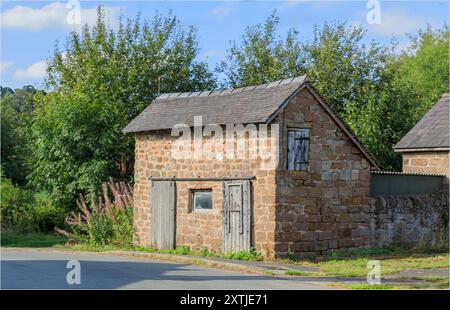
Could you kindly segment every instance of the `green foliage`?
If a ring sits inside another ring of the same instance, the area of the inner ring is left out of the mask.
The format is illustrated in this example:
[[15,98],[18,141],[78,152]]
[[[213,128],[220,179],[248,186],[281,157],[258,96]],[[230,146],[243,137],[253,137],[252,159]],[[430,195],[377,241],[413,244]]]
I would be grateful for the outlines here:
[[308,67],[307,71],[312,83],[326,100],[338,113],[342,113],[348,104],[355,104],[359,106],[364,106],[379,92],[383,77],[383,71],[387,56],[385,49],[374,42],[367,44],[363,43],[365,38],[366,30],[359,26],[353,26],[342,23],[331,24],[325,23],[322,27],[314,26],[314,37],[311,43],[306,43],[305,47],[308,57]]
[[33,196],[29,191],[23,190],[19,187],[14,185],[10,180],[2,179],[0,184],[1,188],[1,214],[2,230],[34,231],[36,228],[33,222],[32,203]]
[[67,211],[63,208],[53,205],[46,193],[34,193],[31,191],[20,187],[13,184],[10,180],[2,178],[0,186],[1,196],[1,217],[2,231],[21,232],[49,232],[53,230],[55,226],[63,224]]
[[259,261],[263,260],[263,256],[259,253],[253,248],[251,248],[251,249],[247,251],[229,252],[223,255],[224,258],[238,260],[248,260]]
[[109,246],[123,248],[129,248],[133,246],[133,234],[134,230],[133,226],[132,191],[131,186],[123,182],[114,183],[111,177],[110,182],[102,184],[103,196],[99,196],[97,201],[91,193],[91,198],[88,203],[81,193],[77,203],[80,213],[72,212],[70,216],[65,219],[70,228],[69,232],[59,229],[57,231],[66,236],[93,247],[104,247]]
[[1,88],[0,104],[1,114],[1,162],[4,170],[5,176],[17,184],[24,184],[26,176],[28,172],[28,167],[27,162],[30,157],[30,148],[32,144],[30,140],[29,127],[31,120],[31,114],[34,109],[34,102],[33,97],[38,91],[32,86],[25,86],[14,91],[9,88]]
[[193,254],[190,249],[189,247],[185,246],[181,246],[174,249],[164,250],[162,249],[157,251],[160,253],[170,254],[183,255],[191,255]]
[[277,28],[279,23],[279,19],[274,11],[266,20],[263,24],[258,24],[251,27],[247,27],[241,39],[241,44],[233,43],[225,60],[221,62],[218,68],[219,72],[224,73],[227,79],[227,85],[233,87],[239,87],[266,83],[289,76],[294,76],[303,74],[305,70],[303,50],[297,38],[298,32],[294,29],[289,30],[284,41],[277,32]]
[[352,284],[350,285],[350,289],[355,290],[391,290],[395,288],[395,286],[391,284],[371,284],[364,283],[360,284]]
[[285,275],[296,276],[319,276],[322,275],[318,272],[311,271],[293,270],[289,270],[285,272]]
[[450,63],[449,50],[449,39],[450,33],[447,25],[440,29],[433,29],[429,26],[425,31],[421,31],[416,35],[410,37],[410,48],[402,52],[391,69],[394,76],[393,81],[393,85],[397,88],[403,90],[403,95],[408,95],[407,99],[410,101],[409,105],[413,107],[412,113],[409,115],[414,123],[424,115],[445,92],[449,92],[449,67]]
[[410,48],[399,55],[391,55],[385,67],[383,78],[379,83],[380,90],[367,99],[364,105],[351,104],[346,107],[344,117],[355,132],[381,163],[385,169],[401,170],[401,155],[393,152],[393,148],[400,140],[440,98],[444,92],[449,92],[449,34],[448,27],[434,31],[430,28],[421,32],[416,36],[411,37],[411,43]]
[[401,253],[406,250],[398,247],[388,246],[386,247],[373,247],[357,249],[346,249],[334,251],[329,254],[326,259],[334,260],[335,259],[363,258],[369,258],[374,256],[391,255],[397,253]]
[[114,210],[114,216],[115,220],[105,214],[94,216],[89,227],[87,224],[85,228],[88,234],[82,236],[81,240],[96,246],[104,246],[109,245],[126,248],[132,245],[133,226],[132,228],[132,209],[130,208],[124,210]]
[[196,32],[191,28],[185,31],[176,17],[169,15],[165,17],[157,15],[152,20],[141,22],[139,16],[134,20],[121,21],[118,30],[112,30],[106,25],[103,8],[99,6],[97,24],[92,28],[84,27],[82,33],[73,32],[68,38],[64,49],[57,48],[48,62],[47,87],[53,91],[49,94],[36,96],[36,107],[32,127],[34,143],[33,148],[31,183],[35,187],[47,190],[55,201],[71,207],[79,192],[86,193],[99,190],[101,181],[111,176],[119,179],[132,180],[134,156],[134,136],[122,134],[122,129],[157,95],[159,78],[165,76],[161,81],[161,92],[190,91],[214,87],[214,80],[205,63],[196,61],[198,50]]
[[218,255],[214,252],[212,252],[207,249],[208,248],[202,247],[198,253],[199,256],[204,257],[215,257]]
[[226,86],[239,87],[264,83],[278,79],[307,74],[312,83],[322,96],[347,123],[378,160],[384,169],[401,169],[401,156],[393,151],[393,147],[406,134],[449,87],[449,32],[447,26],[440,30],[427,29],[412,37],[410,46],[406,51],[399,54],[374,42],[366,43],[366,31],[362,27],[349,25],[344,22],[328,23],[314,27],[313,38],[310,42],[300,40],[298,31],[291,29],[282,37],[277,30],[279,20],[274,12],[264,23],[247,28],[239,43],[233,43],[228,51],[227,59],[217,69],[226,75]]
[[22,234],[7,232],[2,232],[1,237],[1,246],[4,247],[39,247],[37,248],[48,247],[62,246],[68,241],[65,237],[60,235],[44,233],[30,233]]

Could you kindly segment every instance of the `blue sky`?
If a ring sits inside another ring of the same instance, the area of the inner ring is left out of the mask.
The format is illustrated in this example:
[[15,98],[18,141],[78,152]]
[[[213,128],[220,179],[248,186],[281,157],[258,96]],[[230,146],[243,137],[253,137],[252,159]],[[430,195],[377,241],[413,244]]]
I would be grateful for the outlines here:
[[[277,10],[280,21],[280,32],[284,33],[290,28],[296,28],[304,41],[311,38],[313,25],[329,21],[346,21],[352,24],[359,24],[368,29],[367,39],[373,39],[383,44],[389,44],[394,35],[399,41],[401,46],[407,43],[406,33],[415,33],[429,24],[434,27],[441,27],[449,21],[449,1],[381,1],[380,8],[381,15],[380,24],[368,24],[366,17],[370,10],[366,6],[368,1],[359,0],[347,1],[305,1],[291,0],[289,1],[81,1],[81,22],[92,24],[95,20],[95,7],[101,3],[109,9],[111,23],[117,20],[118,16],[133,17],[140,11],[144,17],[152,17],[158,11],[165,14],[172,10],[185,26],[192,25],[197,28],[200,42],[200,59],[206,59],[212,67],[223,58],[231,40],[238,40],[246,27],[263,21],[273,10]],[[70,31],[80,27],[67,24],[67,1],[2,1],[0,10],[1,40],[1,85],[15,88],[30,84],[43,88],[43,77],[45,70],[45,59],[49,57],[57,41],[63,42]]]

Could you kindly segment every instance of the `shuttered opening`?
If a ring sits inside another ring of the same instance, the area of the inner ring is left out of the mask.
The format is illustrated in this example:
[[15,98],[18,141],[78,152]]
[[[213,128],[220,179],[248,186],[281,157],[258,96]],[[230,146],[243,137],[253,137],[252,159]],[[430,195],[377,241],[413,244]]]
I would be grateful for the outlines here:
[[287,170],[308,170],[309,152],[310,129],[306,128],[299,129],[288,129],[288,135],[287,158]]

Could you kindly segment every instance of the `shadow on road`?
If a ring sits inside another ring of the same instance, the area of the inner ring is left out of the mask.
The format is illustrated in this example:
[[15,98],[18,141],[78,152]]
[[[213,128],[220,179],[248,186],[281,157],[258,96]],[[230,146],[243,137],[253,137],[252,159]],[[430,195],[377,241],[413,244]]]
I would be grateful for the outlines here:
[[[253,282],[270,281],[275,278],[266,276],[246,275],[230,272],[228,276],[226,272],[212,269],[196,268],[191,265],[181,264],[173,264],[154,262],[136,262],[98,261],[80,260],[81,268],[81,285],[69,285],[66,281],[66,275],[71,269],[66,268],[67,260],[1,260],[1,284],[3,289],[115,289],[130,285],[130,288],[163,289],[174,288],[173,284],[179,281],[187,282],[210,281],[230,281],[230,287],[233,288],[233,283],[237,283],[244,288],[246,287],[245,281],[251,281],[247,287],[251,288]],[[141,288],[138,284],[144,280],[146,285]],[[187,289],[191,288],[188,283],[184,285]],[[276,280],[283,280],[281,277]]]

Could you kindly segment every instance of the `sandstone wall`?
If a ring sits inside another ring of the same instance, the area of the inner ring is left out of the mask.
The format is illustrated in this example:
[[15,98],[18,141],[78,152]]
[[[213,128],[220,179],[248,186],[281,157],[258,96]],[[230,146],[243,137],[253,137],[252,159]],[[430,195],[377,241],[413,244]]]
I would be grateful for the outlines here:
[[447,193],[444,192],[426,195],[397,195],[375,196],[371,199],[370,228],[371,246],[379,246],[398,245],[410,247],[419,246],[429,246],[447,244],[449,236],[448,222],[449,218],[449,198]]
[[410,173],[419,173],[438,174],[446,176],[444,183],[444,188],[448,193],[449,188],[450,168],[450,151],[441,151],[437,152],[402,152],[403,162],[403,172]]
[[[307,90],[303,90],[297,98],[297,102],[289,105],[285,111],[276,119],[282,126],[284,132],[281,136],[281,145],[280,165],[277,170],[276,243],[276,251],[278,257],[288,254],[304,256],[327,252],[334,249],[368,246],[370,242],[369,235],[369,217],[370,165],[366,159]],[[286,132],[288,127],[311,128],[309,163],[309,171],[286,171]]]
[[[169,130],[136,134],[136,141],[135,152],[136,156],[135,167],[134,208],[135,242],[139,244],[150,246],[150,220],[151,216],[150,201],[150,177],[172,177],[181,178],[204,177],[242,177],[255,176],[256,178],[253,182],[253,210],[254,224],[253,229],[255,249],[267,256],[273,256],[274,250],[275,215],[275,171],[260,170],[261,162],[259,158],[253,160],[245,159],[228,160],[208,159],[193,160],[185,159],[174,159],[171,155],[171,146],[178,137],[171,137]],[[211,251],[222,252],[222,204],[223,194],[221,181],[208,182],[200,181],[190,181],[188,182],[176,182],[177,189],[176,246],[188,246],[192,249],[206,248]],[[189,210],[189,191],[196,188],[211,188],[213,193],[213,210],[198,212]]]
[[450,157],[448,151],[441,152],[405,152],[402,154],[403,158],[403,172],[410,173],[420,173],[439,174],[443,175],[450,176]]

